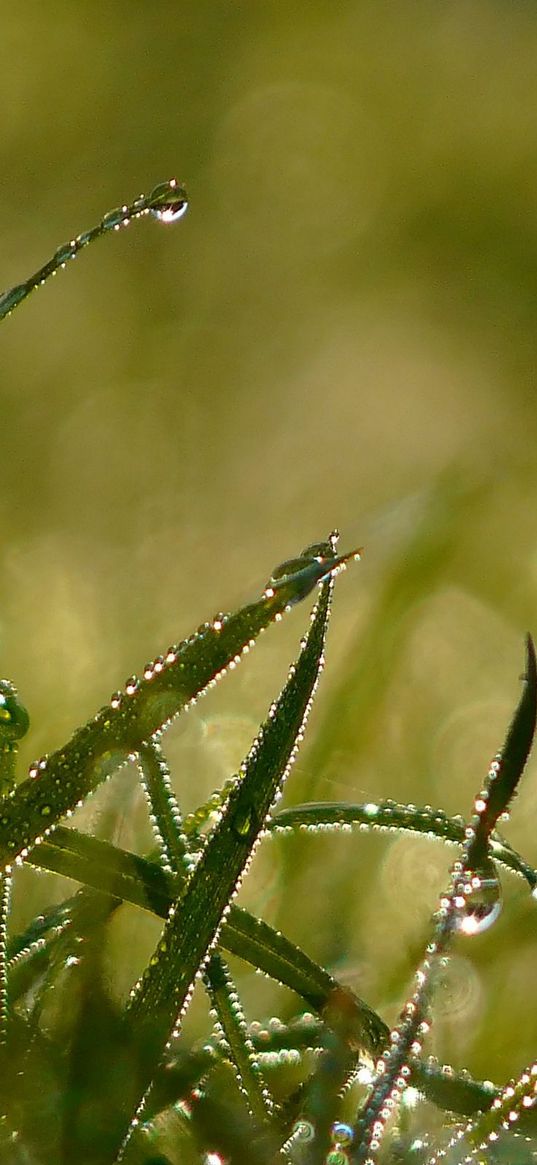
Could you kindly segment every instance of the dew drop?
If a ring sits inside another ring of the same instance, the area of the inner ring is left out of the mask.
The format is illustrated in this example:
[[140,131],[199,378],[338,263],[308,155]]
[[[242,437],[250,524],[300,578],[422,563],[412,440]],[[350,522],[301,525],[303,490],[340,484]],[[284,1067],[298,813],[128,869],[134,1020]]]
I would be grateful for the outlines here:
[[502,901],[500,884],[492,862],[488,862],[478,869],[465,871],[457,889],[455,930],[461,934],[471,936],[482,933],[495,923],[501,911]]
[[352,1144],[354,1134],[351,1126],[343,1122],[339,1121],[334,1123],[331,1130],[331,1135],[335,1148],[346,1148]]
[[150,213],[161,222],[168,224],[178,221],[185,213],[188,207],[188,202],[185,190],[173,178],[170,182],[159,184],[151,193],[148,200]]
[[297,1121],[293,1127],[291,1135],[293,1139],[305,1143],[312,1141],[315,1135],[314,1128],[310,1121],[302,1119]]
[[250,806],[239,805],[233,816],[232,823],[233,828],[240,838],[247,838],[255,822],[255,814]]

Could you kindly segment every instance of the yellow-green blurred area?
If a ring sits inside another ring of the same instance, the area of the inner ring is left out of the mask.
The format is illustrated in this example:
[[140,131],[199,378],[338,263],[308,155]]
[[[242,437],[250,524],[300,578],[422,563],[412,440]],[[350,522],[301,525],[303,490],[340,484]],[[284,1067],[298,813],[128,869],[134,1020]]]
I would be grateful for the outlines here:
[[[537,72],[537,11],[534,4],[480,2],[319,3],[49,3],[5,12],[0,47],[0,281],[5,288],[26,278],[64,241],[97,222],[105,212],[174,175],[187,186],[191,208],[176,227],[145,220],[96,243],[1,325],[0,671],[16,683],[33,719],[23,764],[61,744],[135,670],[212,614],[255,598],[274,565],[339,527],[342,549],[365,544],[364,561],[338,580],[326,670],[306,741],[289,782],[287,800],[371,800],[385,796],[467,814],[519,696],[525,630],[537,631]],[[451,854],[427,840],[356,835],[264,842],[240,900],[286,932],[393,1020],[419,957]],[[536,902],[510,877],[502,919],[487,935],[459,945],[437,1002],[436,1052],[500,1082],[535,1055]],[[270,629],[255,653],[168,733],[168,753],[181,803],[190,810],[236,768],[297,650],[308,611],[299,606],[282,626]],[[123,774],[85,813],[96,830],[106,805],[115,805],[113,840],[140,849],[151,842],[134,773]],[[112,962],[125,989],[156,937],[134,910],[119,921]],[[536,863],[537,764],[531,762],[506,834]],[[250,1019],[297,1004],[236,964]],[[25,873],[16,898],[19,919],[28,918],[43,898],[65,894],[65,883]]]

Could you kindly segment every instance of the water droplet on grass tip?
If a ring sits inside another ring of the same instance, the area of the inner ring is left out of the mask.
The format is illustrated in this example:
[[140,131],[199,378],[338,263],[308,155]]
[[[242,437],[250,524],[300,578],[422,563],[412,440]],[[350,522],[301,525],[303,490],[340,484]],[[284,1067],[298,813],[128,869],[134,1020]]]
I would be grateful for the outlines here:
[[185,213],[188,207],[188,202],[185,189],[178,185],[174,178],[169,182],[159,184],[151,193],[148,201],[151,214],[161,222],[168,224],[178,221]]
[[492,862],[488,862],[480,869],[465,871],[455,898],[456,908],[455,930],[461,934],[471,936],[482,933],[495,923],[500,914],[502,905],[501,887]]

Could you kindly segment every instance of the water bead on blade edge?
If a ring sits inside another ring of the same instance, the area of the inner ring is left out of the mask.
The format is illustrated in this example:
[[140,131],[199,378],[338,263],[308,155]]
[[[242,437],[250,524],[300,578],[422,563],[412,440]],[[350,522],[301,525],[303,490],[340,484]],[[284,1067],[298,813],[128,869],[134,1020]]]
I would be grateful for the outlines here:
[[483,933],[493,925],[501,913],[502,903],[501,887],[492,862],[480,869],[465,872],[460,891],[456,897],[455,931],[468,937]]

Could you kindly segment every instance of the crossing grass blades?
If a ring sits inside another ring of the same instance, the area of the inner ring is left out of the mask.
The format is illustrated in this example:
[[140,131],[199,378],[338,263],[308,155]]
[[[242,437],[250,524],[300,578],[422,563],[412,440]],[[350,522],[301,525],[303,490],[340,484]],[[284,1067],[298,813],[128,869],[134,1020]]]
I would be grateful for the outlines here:
[[[3,1165],[113,1165],[235,1164],[240,1165],[369,1165],[375,1161],[422,1164],[514,1161],[515,1143],[532,1161],[537,1143],[537,1061],[500,1089],[425,1059],[427,1033],[434,1018],[435,981],[456,935],[458,943],[494,924],[501,907],[500,867],[520,875],[536,893],[537,872],[495,831],[515,792],[531,747],[536,721],[537,672],[533,642],[528,636],[522,693],[504,744],[470,806],[467,820],[394,802],[305,804],[278,811],[277,803],[301,741],[321,673],[335,578],[360,551],[339,554],[336,533],[274,569],[260,598],[232,614],[219,614],[151,662],[60,748],[31,766],[28,777],[16,783],[17,746],[29,729],[29,717],[11,681],[0,681],[0,1160]],[[275,835],[353,828],[421,833],[459,847],[399,1021],[391,1030],[374,1010],[283,935],[233,902],[258,845]],[[299,654],[237,774],[192,813],[182,816],[163,749],[164,729],[251,651],[259,634],[312,595],[315,599]],[[143,858],[65,824],[66,818],[129,760],[136,762],[156,840],[153,851]],[[173,180],[106,215],[99,224],[62,247],[35,274],[0,297],[0,318],[8,315],[89,243],[145,214],[172,223],[187,209],[185,191]],[[108,928],[123,903],[130,903],[163,921],[159,941],[122,1010],[107,989],[103,952]],[[228,964],[229,953],[294,991],[298,1002],[294,1021],[248,1024]],[[10,892],[19,867],[25,864],[76,880],[82,889],[34,919],[21,934],[10,933]],[[215,1026],[202,1047],[182,1045],[181,1030],[198,979],[208,994]],[[446,1115],[443,1134],[435,1145],[407,1130],[407,1097],[423,1095]],[[291,1062],[298,1082],[287,1093],[274,1087]]]

